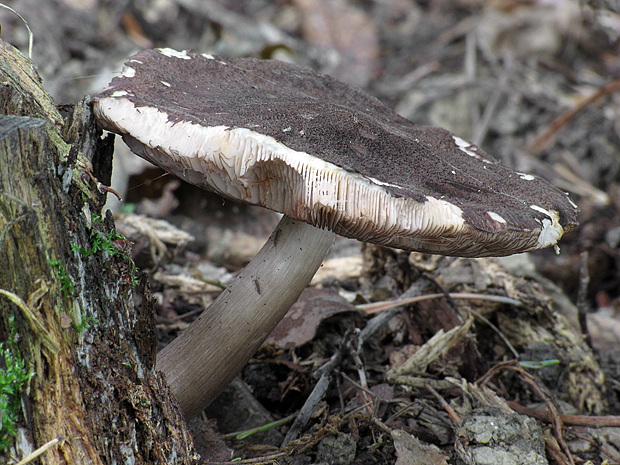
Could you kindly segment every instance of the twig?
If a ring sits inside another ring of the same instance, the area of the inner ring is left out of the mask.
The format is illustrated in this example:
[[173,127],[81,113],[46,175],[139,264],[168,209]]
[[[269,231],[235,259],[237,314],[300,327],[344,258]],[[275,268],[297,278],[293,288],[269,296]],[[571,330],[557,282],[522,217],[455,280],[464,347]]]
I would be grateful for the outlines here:
[[349,355],[353,360],[358,373],[360,384],[363,389],[358,388],[358,392],[363,402],[368,404],[367,410],[370,415],[373,415],[374,409],[373,396],[368,393],[368,385],[367,378],[362,360],[361,359],[359,353],[362,349],[362,344],[358,344],[356,348],[349,346]]
[[[595,427],[620,427],[620,416],[599,416],[577,415],[570,415],[558,414],[559,417],[564,425]],[[543,410],[525,407],[514,401],[507,401],[508,406],[518,413],[529,416],[538,420],[550,423],[553,421],[551,413],[547,410]]]
[[7,9],[14,13],[14,14],[18,16],[25,26],[28,31],[29,37],[28,55],[31,60],[32,58],[32,52],[34,37],[34,35],[27,22],[19,13],[12,8],[2,3],[0,3],[0,7]]
[[472,313],[476,318],[482,321],[492,329],[502,340],[506,345],[516,359],[518,360],[521,357],[517,351],[500,329],[495,325],[488,319],[478,312],[470,308],[468,311]]
[[347,341],[351,333],[351,330],[347,330],[343,336],[338,351],[334,354],[332,356],[329,361],[315,370],[312,375],[316,379],[318,379],[326,374],[330,374],[340,363],[344,355],[344,353],[347,348]]
[[320,378],[312,392],[307,399],[288,432],[281,446],[282,447],[286,446],[291,441],[297,438],[301,429],[305,426],[314,410],[329,386],[331,378],[329,374],[325,373]]
[[562,162],[553,163],[553,169],[560,177],[554,180],[557,187],[578,195],[589,198],[593,201],[596,206],[603,206],[611,204],[609,194],[595,187],[591,184],[577,175]]
[[[392,303],[398,303],[398,304],[383,311],[369,320],[359,335],[359,344],[362,344],[378,330],[395,316],[402,312],[405,308],[403,301],[411,297],[419,296],[426,288],[430,283],[426,280],[417,280],[401,295],[399,300],[389,301]],[[369,313],[375,313],[375,311],[370,311]]]
[[563,452],[557,440],[557,438],[553,437],[545,436],[545,442],[547,454],[551,459],[552,463],[556,463],[559,465],[570,465],[570,463]]
[[584,99],[574,107],[559,116],[537,137],[525,147],[525,151],[533,155],[539,155],[554,141],[557,136],[568,124],[572,120],[581,112],[600,98],[616,91],[620,89],[620,78],[601,87],[592,95]]
[[[357,305],[356,308],[364,311],[369,314],[373,314],[378,312],[396,307],[438,298],[445,297],[445,294],[441,293],[433,293],[435,294],[430,294],[402,299],[402,298],[394,300]],[[485,294],[467,293],[449,293],[448,295],[454,299],[483,300],[502,303],[517,306],[523,305],[520,301],[509,297]]]
[[390,428],[384,423],[379,419],[375,417],[373,417],[373,423],[390,436],[392,433],[392,429]]
[[[614,454],[608,451],[603,447],[599,444],[598,440],[593,439],[595,438],[585,436],[576,432],[577,431],[572,431],[573,436],[587,442],[591,444],[591,446],[597,449],[603,454],[610,458],[606,460],[600,465],[610,465],[609,459],[613,460],[617,458],[617,454]],[[585,464],[588,465],[588,463]],[[617,459],[616,462],[617,464]]]
[[114,189],[110,187],[105,185],[97,180],[93,174],[88,169],[84,169],[85,172],[95,184],[96,185],[99,192],[104,193],[109,193],[108,192],[114,195],[118,198],[119,202],[123,200],[122,196]]
[[[409,403],[395,413],[385,421],[386,424],[391,422],[405,413],[415,407],[420,409],[419,405],[416,404],[412,402],[409,402]],[[416,415],[419,415],[420,411],[419,409],[417,413]]]
[[25,465],[31,462],[36,459],[45,452],[52,447],[56,445],[61,441],[61,437],[56,437],[26,456],[15,465]]
[[426,383],[425,385],[426,389],[430,391],[433,396],[439,401],[441,405],[448,414],[451,419],[457,426],[461,424],[461,419],[452,408],[446,401],[430,384]]
[[477,125],[474,128],[472,136],[472,142],[477,145],[481,145],[485,138],[489,128],[492,119],[502,96],[505,92],[509,74],[511,70],[509,69],[505,69],[499,76],[497,83],[492,92]]
[[372,408],[370,409],[367,408],[368,405],[373,406],[374,401],[377,397],[367,386],[357,382],[348,376],[344,373],[341,373],[341,376],[355,387],[360,394],[361,399],[364,403],[362,407],[365,407],[371,415],[373,412]]

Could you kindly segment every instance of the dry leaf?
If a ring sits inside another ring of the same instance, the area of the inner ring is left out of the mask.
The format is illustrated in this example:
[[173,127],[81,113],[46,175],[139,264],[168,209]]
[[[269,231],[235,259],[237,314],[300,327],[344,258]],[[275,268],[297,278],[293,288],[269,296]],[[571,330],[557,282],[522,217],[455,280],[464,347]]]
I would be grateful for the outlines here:
[[286,349],[294,348],[312,340],[321,322],[337,314],[345,312],[360,313],[357,309],[334,291],[316,288],[308,288],[303,291],[298,300],[291,308],[283,320],[277,326],[266,341],[268,343],[273,343],[277,346]]

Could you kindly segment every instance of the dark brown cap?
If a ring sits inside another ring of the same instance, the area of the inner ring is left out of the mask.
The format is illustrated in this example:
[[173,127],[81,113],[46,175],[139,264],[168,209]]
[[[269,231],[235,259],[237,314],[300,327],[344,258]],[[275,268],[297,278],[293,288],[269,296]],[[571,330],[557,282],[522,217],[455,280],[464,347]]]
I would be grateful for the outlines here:
[[469,257],[507,255],[554,245],[576,222],[577,209],[567,195],[540,178],[516,172],[504,166],[477,147],[442,129],[417,125],[401,117],[365,92],[308,69],[283,62],[253,59],[231,59],[188,51],[157,49],[140,52],[129,59],[122,74],[94,99],[94,111],[102,127],[121,135],[134,152],[191,183],[239,201],[265,207],[347,237],[408,250]]

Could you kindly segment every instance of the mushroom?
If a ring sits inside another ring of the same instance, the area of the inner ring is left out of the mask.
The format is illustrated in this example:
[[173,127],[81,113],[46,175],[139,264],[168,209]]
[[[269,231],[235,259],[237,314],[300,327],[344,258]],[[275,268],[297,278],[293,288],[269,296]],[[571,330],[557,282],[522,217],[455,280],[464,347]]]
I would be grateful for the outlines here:
[[276,61],[252,59],[232,59],[186,51],[156,49],[144,51],[129,58],[123,71],[94,100],[94,112],[102,128],[120,134],[133,152],[191,183],[237,201],[266,207],[285,215],[261,251],[198,320],[158,354],[157,368],[163,371],[188,418],[202,411],[242,368],[294,302],[319,267],[336,234],[403,250],[467,257],[502,256],[555,245],[564,233],[576,226],[577,209],[567,195],[538,177],[513,171],[494,160],[482,150],[442,129],[417,125],[401,117],[365,92],[300,66]]

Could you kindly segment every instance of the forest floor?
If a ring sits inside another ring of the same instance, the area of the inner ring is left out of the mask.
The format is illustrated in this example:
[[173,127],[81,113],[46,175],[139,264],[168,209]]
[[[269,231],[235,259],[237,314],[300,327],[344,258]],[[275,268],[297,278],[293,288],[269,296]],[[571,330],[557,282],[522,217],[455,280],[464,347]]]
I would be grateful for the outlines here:
[[[540,175],[568,193],[580,209],[578,228],[564,236],[559,256],[552,249],[503,259],[456,259],[401,252],[339,239],[312,284],[240,376],[202,417],[191,422],[196,448],[206,463],[244,463],[421,464],[466,463],[521,464],[620,463],[620,92],[620,12],[609,2],[494,0],[425,1],[401,0],[147,0],[125,1],[17,0],[6,3],[24,16],[34,34],[33,58],[57,104],[69,104],[100,91],[121,68],[126,57],[144,48],[166,47],[226,55],[281,59],[305,65],[366,90],[415,123],[443,127],[477,144],[515,170]],[[123,203],[111,203],[119,231],[132,240],[135,264],[149,273],[162,346],[196,318],[262,245],[279,219],[273,212],[233,203],[182,183],[136,158],[118,142],[113,185],[124,197]],[[0,9],[2,38],[27,51],[28,33],[21,21],[9,11]],[[402,297],[458,293],[484,294],[476,299],[443,297],[385,310],[372,305]],[[268,424],[273,428],[242,437],[235,433]],[[305,409],[312,414],[305,424],[293,423]]]

